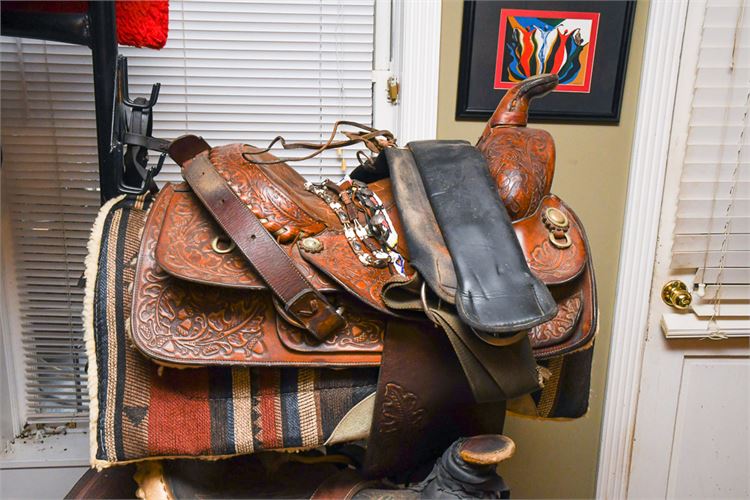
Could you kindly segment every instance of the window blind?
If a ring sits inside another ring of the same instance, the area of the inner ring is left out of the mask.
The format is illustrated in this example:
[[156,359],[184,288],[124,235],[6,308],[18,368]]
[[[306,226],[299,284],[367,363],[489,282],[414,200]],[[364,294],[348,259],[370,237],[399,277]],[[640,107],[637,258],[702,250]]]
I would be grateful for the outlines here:
[[[129,60],[131,95],[148,95],[152,82],[161,81],[162,88],[155,116],[154,136],[172,139],[188,132],[204,137],[211,146],[240,141],[264,148],[278,134],[290,141],[326,141],[336,121],[341,119],[372,124],[372,80],[374,37],[374,0],[342,0],[261,2],[193,1],[170,1],[170,28],[167,46],[158,52],[129,48],[121,49]],[[325,178],[341,179],[343,164],[349,169],[355,166],[356,147],[340,151],[329,151],[313,159],[291,164],[309,179],[315,181]],[[159,180],[179,180],[179,169],[168,161]],[[285,157],[304,156],[299,151],[275,151],[276,155]]]
[[[750,147],[749,115],[750,111],[750,12],[742,0],[709,0],[706,4],[700,44],[680,187],[673,243],[671,267],[695,272],[692,309],[694,328],[706,330],[709,335],[750,334]],[[687,325],[684,318],[678,324]]]
[[81,307],[83,290],[77,286],[82,273],[88,235],[99,205],[99,189],[90,52],[87,48],[2,37],[0,44],[2,55],[2,117],[0,123],[2,134],[3,216],[10,221],[11,234],[3,234],[3,248],[11,253],[17,294],[19,332],[13,330],[12,335],[20,334],[24,359],[15,366],[22,367],[26,385],[27,419],[30,423],[61,424],[86,418],[88,403],[85,368],[86,360],[82,337]]
[[[88,407],[81,316],[83,290],[79,286],[89,231],[99,206],[99,184],[90,50],[86,48],[51,42],[1,37],[2,81],[3,214],[10,219],[11,234],[3,242],[14,268],[13,278],[18,298],[18,321],[24,358],[28,422],[54,424],[86,420]],[[154,136],[169,139],[190,132],[204,137],[212,146],[237,141],[262,146],[281,133],[290,141],[325,141],[336,119],[346,119],[370,124],[372,115],[373,0],[253,2],[170,1],[170,29],[168,45],[161,51],[123,47],[120,51],[129,58],[130,96],[149,95],[152,82],[163,84],[155,113]],[[354,151],[347,150],[292,164],[309,179],[341,178],[343,165],[354,167]],[[177,167],[168,161],[158,179],[163,182],[180,180]]]

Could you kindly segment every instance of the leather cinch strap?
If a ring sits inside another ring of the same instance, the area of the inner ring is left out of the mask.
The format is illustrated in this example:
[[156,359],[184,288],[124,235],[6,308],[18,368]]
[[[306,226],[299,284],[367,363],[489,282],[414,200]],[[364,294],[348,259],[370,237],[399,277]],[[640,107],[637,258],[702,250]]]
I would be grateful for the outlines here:
[[370,478],[395,476],[396,482],[406,482],[417,467],[438,457],[456,438],[475,435],[501,433],[506,409],[504,400],[477,404],[447,337],[436,327],[420,322],[394,319],[388,322],[371,426],[363,470],[364,476]]
[[287,314],[302,325],[319,340],[323,340],[345,326],[345,320],[323,296],[302,274],[287,254],[263,226],[261,222],[229,186],[212,164],[206,153],[202,153],[183,164],[183,177],[219,225],[282,303]]

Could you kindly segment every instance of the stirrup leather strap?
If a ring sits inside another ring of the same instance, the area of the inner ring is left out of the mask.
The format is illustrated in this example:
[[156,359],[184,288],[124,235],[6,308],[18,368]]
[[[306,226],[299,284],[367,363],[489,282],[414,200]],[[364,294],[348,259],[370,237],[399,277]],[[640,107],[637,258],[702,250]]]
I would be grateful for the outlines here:
[[284,311],[318,339],[322,341],[345,326],[345,320],[314,286],[306,279],[287,254],[263,226],[257,217],[241,200],[215,168],[205,153],[197,156],[183,165],[183,174],[184,178],[205,207],[279,300],[283,303]]

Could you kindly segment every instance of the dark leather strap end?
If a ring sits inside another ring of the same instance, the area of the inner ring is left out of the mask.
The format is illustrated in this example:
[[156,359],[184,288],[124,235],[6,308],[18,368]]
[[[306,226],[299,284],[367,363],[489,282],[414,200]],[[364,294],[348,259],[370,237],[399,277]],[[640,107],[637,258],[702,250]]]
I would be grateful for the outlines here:
[[200,153],[204,151],[210,150],[210,146],[203,138],[193,135],[184,135],[174,140],[169,146],[168,151],[170,157],[180,166],[184,166],[184,163],[198,155]]
[[390,176],[389,167],[385,152],[398,148],[388,148],[382,153],[378,154],[372,162],[366,165],[357,166],[350,174],[350,178],[356,180],[369,184],[381,180]]
[[285,309],[289,315],[320,341],[324,340],[335,332],[340,330],[346,326],[346,321],[336,310],[320,293],[313,289],[301,291],[302,292],[287,302]]

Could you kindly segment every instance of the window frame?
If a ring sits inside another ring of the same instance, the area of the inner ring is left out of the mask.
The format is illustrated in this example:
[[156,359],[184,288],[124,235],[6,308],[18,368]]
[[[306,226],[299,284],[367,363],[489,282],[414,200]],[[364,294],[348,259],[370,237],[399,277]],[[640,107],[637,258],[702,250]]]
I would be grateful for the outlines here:
[[[4,400],[0,406],[0,418],[5,422],[9,422],[12,426],[12,435],[8,435],[7,430],[3,427],[3,434],[0,438],[0,445],[4,445],[15,437],[22,428],[25,422],[26,413],[25,406],[25,387],[26,381],[23,358],[22,340],[21,335],[15,335],[11,333],[20,331],[20,323],[18,301],[18,288],[15,284],[15,268],[12,256],[12,247],[7,237],[3,237],[0,242],[0,339],[3,359],[0,365],[0,374],[7,382],[7,406]],[[2,174],[0,171],[0,231],[2,235],[10,234],[10,222],[7,217],[6,199]]]

